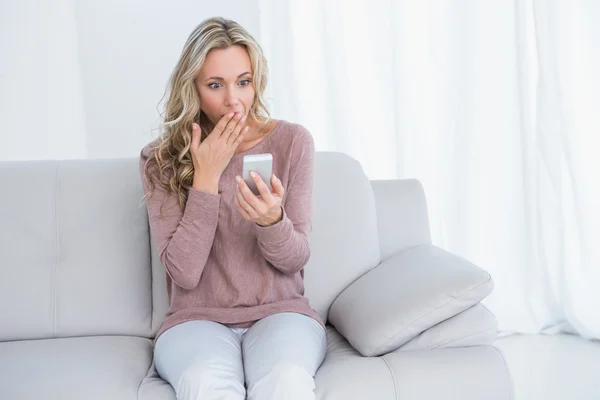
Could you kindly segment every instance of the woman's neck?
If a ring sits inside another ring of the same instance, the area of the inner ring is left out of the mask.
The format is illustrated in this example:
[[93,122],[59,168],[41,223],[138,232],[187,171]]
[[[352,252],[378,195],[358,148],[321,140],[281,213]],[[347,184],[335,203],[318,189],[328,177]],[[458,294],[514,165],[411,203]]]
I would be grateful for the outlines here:
[[253,142],[265,136],[267,136],[271,129],[272,120],[266,125],[262,122],[257,120],[252,116],[247,124],[248,128],[249,127],[248,131],[244,134],[244,138],[242,143],[247,142]]

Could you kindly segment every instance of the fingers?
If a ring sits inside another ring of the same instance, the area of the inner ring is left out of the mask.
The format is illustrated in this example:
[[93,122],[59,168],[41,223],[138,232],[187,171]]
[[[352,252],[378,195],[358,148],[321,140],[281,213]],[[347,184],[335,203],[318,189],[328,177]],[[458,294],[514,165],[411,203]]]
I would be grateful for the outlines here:
[[241,214],[245,220],[252,222],[253,220],[251,216],[243,209],[236,197],[236,201],[235,202],[236,208]]
[[[236,207],[246,220],[255,222],[262,226],[269,226],[260,223],[272,218],[276,207],[279,213],[278,221],[281,221],[281,205],[269,190],[267,185],[263,182],[259,175],[255,174],[259,178],[253,179],[260,191],[261,198],[259,199],[249,188],[245,181],[238,176],[235,177],[238,182],[238,188],[236,194]],[[278,178],[272,175],[272,184],[274,189],[274,193],[283,195],[283,186]]]
[[248,129],[248,127],[244,125],[246,120],[246,116],[244,115],[239,121],[231,133],[227,138],[227,143],[230,144],[234,144],[236,140],[239,136],[244,134]]
[[265,201],[270,204],[272,200],[272,194],[265,182],[262,179],[259,174],[255,173],[254,171],[250,171],[250,175],[260,193],[260,194]]
[[243,115],[242,113],[235,113],[234,117],[232,118],[228,121],[226,126],[220,135],[219,138],[223,138],[227,141],[229,137],[234,131],[238,124],[241,124],[241,122]]
[[223,116],[212,131],[211,135],[218,139],[223,138],[227,143],[236,147],[241,143],[243,134],[247,132],[248,127],[244,127],[247,117],[240,112],[235,113],[230,113]]
[[240,133],[235,139],[232,144],[232,148],[235,149],[236,149],[243,140],[245,133],[247,133],[247,132],[249,128],[247,125],[246,127],[244,127]]
[[200,143],[201,135],[201,130],[200,126],[196,123],[192,123],[192,134],[191,149],[195,150],[199,147]]
[[234,115],[234,113],[231,113],[224,115],[217,124],[211,133],[215,133],[215,136],[219,137],[223,132],[226,128],[229,122],[230,122]]
[[258,220],[258,214],[254,208],[245,198],[241,191],[237,191],[236,196],[237,204],[239,209],[245,213],[252,220]]
[[260,201],[247,185],[245,181],[239,177],[236,177],[236,180],[238,180],[238,186],[239,192],[244,200],[255,210],[259,211],[262,206]]
[[276,194],[283,198],[284,190],[283,186],[280,180],[273,174],[272,173],[271,184],[273,189],[272,193]]

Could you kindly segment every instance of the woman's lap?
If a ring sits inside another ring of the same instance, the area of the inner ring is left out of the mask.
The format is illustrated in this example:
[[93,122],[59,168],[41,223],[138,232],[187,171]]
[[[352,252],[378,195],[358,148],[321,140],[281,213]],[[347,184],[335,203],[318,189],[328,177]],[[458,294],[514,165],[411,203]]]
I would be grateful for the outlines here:
[[[282,374],[288,376],[303,375],[304,384],[308,386],[308,380],[313,377],[324,358],[326,349],[326,335],[322,326],[312,318],[299,313],[278,313],[259,320],[251,328],[233,329],[213,321],[190,321],[174,326],[162,334],[157,341],[154,352],[157,371],[162,378],[170,383],[177,391],[179,382],[182,376],[189,380],[197,376],[196,372],[210,370],[210,377],[214,384],[226,387],[224,390],[239,392],[247,381],[250,394],[256,382],[262,380],[268,383],[282,380]],[[274,371],[281,376],[272,376]],[[220,379],[224,381],[219,383],[214,381]]]

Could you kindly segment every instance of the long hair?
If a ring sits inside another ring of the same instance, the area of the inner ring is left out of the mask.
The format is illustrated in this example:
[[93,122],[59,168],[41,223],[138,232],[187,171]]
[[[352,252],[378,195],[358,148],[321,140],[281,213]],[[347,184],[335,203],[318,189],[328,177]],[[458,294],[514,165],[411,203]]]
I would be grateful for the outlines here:
[[152,196],[155,180],[166,189],[168,195],[177,193],[179,206],[183,209],[187,200],[189,190],[193,183],[194,167],[190,150],[192,135],[192,122],[198,123],[201,128],[201,141],[204,141],[214,127],[202,110],[195,85],[195,81],[209,52],[214,49],[224,49],[236,45],[242,46],[248,53],[251,63],[255,94],[253,103],[248,115],[261,123],[261,130],[270,122],[271,118],[264,99],[264,94],[267,82],[268,68],[266,59],[260,46],[247,30],[234,21],[218,17],[214,17],[205,20],[198,25],[189,36],[183,48],[179,59],[171,75],[168,86],[163,98],[169,93],[163,118],[163,134],[153,143],[151,152],[148,156],[141,155],[144,165],[144,176],[150,187],[148,198]]

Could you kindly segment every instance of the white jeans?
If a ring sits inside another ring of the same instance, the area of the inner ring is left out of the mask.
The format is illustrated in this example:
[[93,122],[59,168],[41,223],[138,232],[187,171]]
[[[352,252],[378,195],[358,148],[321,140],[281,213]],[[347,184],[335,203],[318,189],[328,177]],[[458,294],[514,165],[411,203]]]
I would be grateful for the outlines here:
[[215,399],[238,400],[248,399],[253,400],[304,400],[315,399],[314,388],[314,377],[325,356],[327,343],[325,330],[317,321],[310,317],[298,313],[284,312],[265,317],[249,328],[233,328],[211,321],[189,321],[170,328],[158,338],[154,351],[155,363],[158,374],[174,387],[178,400],[211,400]]

